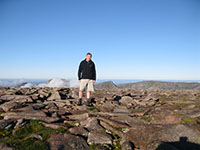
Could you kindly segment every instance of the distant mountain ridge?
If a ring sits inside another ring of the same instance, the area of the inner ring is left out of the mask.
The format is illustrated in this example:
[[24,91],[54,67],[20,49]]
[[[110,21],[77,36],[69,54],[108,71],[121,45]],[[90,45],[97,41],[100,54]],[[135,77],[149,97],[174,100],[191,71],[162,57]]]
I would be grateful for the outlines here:
[[95,85],[96,88],[107,89],[117,88],[121,88],[140,89],[155,89],[172,90],[192,90],[197,89],[195,90],[200,90],[200,83],[188,82],[174,82],[156,81],[144,81],[132,83],[128,83],[115,85],[112,81],[108,81],[106,82],[100,83]]
[[105,82],[99,83],[95,85],[95,88],[102,89],[114,89],[118,88],[116,84],[115,84],[111,81],[107,81]]

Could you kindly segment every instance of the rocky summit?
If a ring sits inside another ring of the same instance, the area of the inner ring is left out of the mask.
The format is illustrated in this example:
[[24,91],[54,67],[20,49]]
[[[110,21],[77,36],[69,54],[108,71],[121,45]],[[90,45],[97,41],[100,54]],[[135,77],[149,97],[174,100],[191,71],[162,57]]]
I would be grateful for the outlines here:
[[[86,106],[86,99],[83,99],[83,105],[78,106],[78,88],[53,88],[49,87],[15,88],[14,87],[0,88],[0,149],[3,150],[90,150],[200,150],[200,91],[197,84],[191,89],[188,84],[184,84],[176,89],[173,84],[168,85],[174,88],[159,88],[161,83],[157,84],[150,88],[150,83],[148,83],[148,88],[142,88],[138,85],[128,85],[132,88],[124,88],[124,85],[120,88],[112,83],[106,82],[105,89],[103,84],[95,87],[95,92],[92,93],[91,106]],[[182,89],[187,86],[189,88]]]

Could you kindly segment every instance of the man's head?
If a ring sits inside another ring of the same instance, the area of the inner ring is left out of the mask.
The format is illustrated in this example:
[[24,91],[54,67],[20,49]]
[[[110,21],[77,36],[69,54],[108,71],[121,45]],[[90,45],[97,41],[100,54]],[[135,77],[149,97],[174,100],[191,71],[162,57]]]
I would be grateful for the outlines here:
[[88,52],[86,55],[86,61],[90,61],[92,57],[92,54]]

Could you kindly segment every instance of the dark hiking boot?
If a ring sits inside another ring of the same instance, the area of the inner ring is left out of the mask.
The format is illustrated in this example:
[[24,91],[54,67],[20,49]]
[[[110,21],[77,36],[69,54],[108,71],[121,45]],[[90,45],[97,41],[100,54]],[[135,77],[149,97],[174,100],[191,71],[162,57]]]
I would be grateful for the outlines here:
[[91,103],[91,99],[89,99],[91,98],[87,99],[86,106],[92,106]]
[[82,105],[82,98],[79,98],[79,101],[77,105],[80,106]]

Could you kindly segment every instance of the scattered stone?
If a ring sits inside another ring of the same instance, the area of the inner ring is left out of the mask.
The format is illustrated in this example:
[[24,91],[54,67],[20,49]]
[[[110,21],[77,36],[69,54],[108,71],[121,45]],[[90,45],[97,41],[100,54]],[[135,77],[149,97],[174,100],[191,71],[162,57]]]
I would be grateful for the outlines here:
[[41,95],[38,94],[34,94],[29,97],[31,97],[33,101],[42,100],[44,98],[39,96]]
[[84,137],[88,137],[88,133],[89,133],[87,130],[82,127],[73,127],[72,129],[71,127],[68,131],[72,134],[76,135],[80,135]]
[[71,102],[68,100],[66,100],[65,103],[65,105],[70,106],[71,106]]
[[134,100],[135,104],[138,105],[146,107],[149,102],[148,103],[142,100]]
[[3,112],[5,111],[1,108],[0,109],[0,113]]
[[113,104],[112,105],[112,101],[106,101],[105,103],[99,106],[98,105],[98,109],[102,112],[112,112],[116,106]]
[[45,104],[40,102],[39,104],[39,102],[37,103],[31,104],[31,106],[32,106],[34,110],[39,110],[44,109],[46,105]]
[[121,150],[135,150],[135,147],[133,143],[129,141],[127,141],[123,143],[121,147]]
[[200,124],[200,118],[198,118],[197,121],[198,124]]
[[48,127],[53,129],[57,129],[61,128],[68,129],[66,126],[59,124],[53,123],[49,123],[41,122],[41,124],[42,124],[46,127]]
[[40,89],[38,92],[38,93],[42,99],[43,98],[46,97],[46,98],[49,97],[50,93],[50,92],[43,90],[45,89]]
[[92,118],[90,117],[86,120],[84,120],[80,122],[81,126],[85,127],[85,128],[91,132],[91,131],[104,132],[104,128],[103,130],[102,126],[100,126],[99,121],[98,122],[97,118],[93,117]]
[[15,149],[10,147],[6,144],[4,143],[0,143],[0,149],[3,150],[15,150]]
[[68,100],[58,100],[53,102],[57,105],[56,106],[63,108],[61,107],[64,107],[66,105],[66,101]]
[[193,109],[197,106],[193,104],[186,107],[189,109]]
[[128,108],[123,106],[121,107],[116,108],[112,111],[116,113],[121,113],[128,114],[131,112],[129,111],[131,110],[127,109]]
[[58,133],[53,133],[47,141],[48,142],[50,146],[50,150],[61,150],[59,149],[66,150],[89,150],[89,147],[87,143],[83,138],[78,136],[72,135],[65,133],[66,134]]
[[119,121],[114,120],[101,117],[99,117],[99,119],[111,125],[112,126],[116,127],[117,128],[128,128],[131,126],[127,125],[129,124],[123,123]]
[[[120,142],[121,146],[124,142],[129,141],[133,143],[134,143],[135,147],[139,149],[139,148],[142,149],[146,150],[148,145],[153,143],[154,145],[154,141],[157,141],[158,139],[158,132],[162,130],[162,126],[156,125],[148,125],[146,124],[142,125],[134,124],[136,125],[129,129],[129,131],[124,134]],[[153,150],[153,148],[151,149]]]
[[128,106],[132,106],[136,105],[136,104],[132,97],[128,96],[124,96],[118,101],[123,105]]
[[22,119],[18,119],[16,124],[14,128],[16,128],[23,127],[27,122],[25,119],[21,118]]
[[[33,134],[28,137],[27,138],[33,138],[33,139],[41,140],[42,141],[42,136],[37,134]],[[26,138],[25,139],[26,139]]]
[[127,115],[119,115],[121,116],[116,116],[110,117],[110,119],[116,121],[120,121],[122,123],[127,124],[124,126],[128,127],[133,126],[136,124],[147,124],[147,122],[138,118],[129,116]]
[[0,129],[9,129],[14,126],[14,121],[10,119],[9,120],[5,120],[3,119],[1,120],[0,121]]
[[35,119],[44,121],[50,123],[50,122],[54,122],[59,120],[59,118],[48,117],[43,111],[39,110],[34,110],[32,106],[28,106],[26,107],[21,108],[17,109],[16,109],[13,111],[8,112],[4,113],[1,114],[1,116],[5,117],[3,118],[7,120],[8,119]]
[[58,107],[54,101],[53,102],[49,102],[47,101],[43,103],[47,106],[44,107],[47,109],[53,109],[57,110],[58,108]]
[[6,102],[0,105],[0,109],[1,108],[6,112],[10,111],[12,109],[20,108],[26,105],[20,102],[10,101],[7,102]]
[[187,137],[187,140],[191,142],[200,144],[199,138],[200,136],[199,126],[193,125],[187,125],[179,124],[177,125],[173,125],[166,127],[161,131],[163,132],[160,132],[159,139],[161,140],[170,142],[175,141],[180,141],[180,137]]
[[[44,88],[0,88],[0,129],[12,129],[13,133],[17,130],[18,127],[23,127],[29,120],[34,119],[39,120],[46,127],[57,129],[61,128],[66,129],[66,133],[52,133],[49,141],[51,149],[89,149],[88,143],[90,144],[90,148],[94,146],[98,149],[113,149],[120,141],[121,149],[148,150],[173,149],[183,149],[180,144],[188,145],[192,145],[197,149],[199,149],[200,141],[199,143],[200,132],[199,128],[200,121],[199,104],[200,92],[198,89],[194,90],[177,90],[155,89],[147,88],[146,90],[142,89],[122,89],[118,88],[114,89],[96,89],[92,97],[94,97],[93,106],[89,108],[85,106],[86,99],[84,94],[82,107],[77,105],[79,88],[52,88],[46,87]],[[26,138],[33,138],[39,140],[43,140],[40,135],[34,134]]]
[[114,133],[120,137],[124,136],[123,135],[123,132],[116,129],[112,127],[106,123],[102,121],[100,121],[100,125],[107,130],[114,132]]
[[196,118],[200,117],[200,111],[198,110],[199,111],[195,111],[186,115],[191,118]]
[[194,143],[200,144],[198,137],[200,137],[200,132],[198,128],[198,126],[194,126],[182,125],[183,124],[177,125],[155,125],[151,124],[147,125],[143,124],[145,125],[136,125],[132,128],[126,133],[124,134],[120,143],[122,144],[123,142],[130,141],[138,148],[143,149],[156,149],[158,146],[162,141],[169,142],[180,142],[181,139],[179,138],[183,137],[187,137],[187,140]]
[[80,98],[79,97],[79,92],[75,90],[72,90],[72,97],[76,99]]
[[87,141],[89,145],[90,143],[90,145],[93,144],[112,144],[112,137],[104,132],[91,131],[93,132],[89,132]]
[[57,100],[61,99],[61,97],[58,91],[54,91],[56,92],[54,93],[49,97],[46,99],[51,101],[52,100]]
[[64,120],[64,122],[63,123],[70,126],[74,126],[74,121],[68,120]]
[[14,100],[16,102],[22,102],[20,103],[27,102],[28,103],[29,101],[29,103],[34,101],[29,97],[31,96],[19,95],[3,95],[5,96],[1,96],[0,99],[6,101],[10,101]]
[[88,117],[88,113],[82,113],[84,114],[79,114],[75,115],[77,114],[72,115],[68,115],[67,117],[72,120],[81,120],[89,118]]

